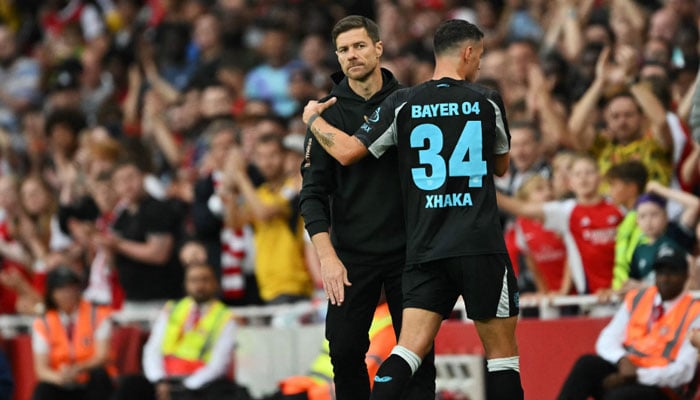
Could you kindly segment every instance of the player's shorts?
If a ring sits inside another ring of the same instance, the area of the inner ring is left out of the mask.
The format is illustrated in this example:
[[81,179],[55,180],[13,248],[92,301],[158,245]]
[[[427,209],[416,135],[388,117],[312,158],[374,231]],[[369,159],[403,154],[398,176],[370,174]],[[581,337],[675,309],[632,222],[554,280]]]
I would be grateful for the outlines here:
[[445,319],[450,315],[459,296],[463,296],[468,317],[473,320],[484,320],[496,317],[507,317],[519,315],[519,296],[516,278],[508,254],[488,254],[481,255],[463,256],[409,265],[405,268],[402,282],[404,298],[403,302],[404,308],[418,308],[440,313]]

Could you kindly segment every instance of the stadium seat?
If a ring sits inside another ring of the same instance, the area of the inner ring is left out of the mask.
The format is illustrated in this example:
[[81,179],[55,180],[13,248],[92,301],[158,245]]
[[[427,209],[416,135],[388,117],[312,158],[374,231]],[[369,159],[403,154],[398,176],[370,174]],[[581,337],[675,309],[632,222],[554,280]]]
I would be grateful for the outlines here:
[[120,375],[133,374],[141,373],[141,361],[142,349],[149,333],[136,326],[131,326],[127,325],[117,327],[114,331],[112,341],[112,345],[115,352],[115,362]]

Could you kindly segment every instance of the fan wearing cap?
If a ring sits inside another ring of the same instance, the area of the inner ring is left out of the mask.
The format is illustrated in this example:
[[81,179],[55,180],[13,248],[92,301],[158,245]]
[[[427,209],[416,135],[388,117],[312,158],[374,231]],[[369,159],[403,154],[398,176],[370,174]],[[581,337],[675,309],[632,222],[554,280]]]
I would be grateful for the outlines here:
[[665,244],[659,247],[652,265],[655,272],[655,285],[644,288],[632,289],[626,294],[623,304],[598,338],[596,345],[596,355],[585,355],[578,359],[565,382],[558,399],[583,400],[590,396],[609,399],[662,399],[683,398],[685,387],[693,378],[697,364],[698,351],[690,342],[690,331],[700,328],[700,305],[685,289],[688,276],[687,253]]
[[[689,193],[668,188],[654,181],[647,183],[646,193],[639,197],[636,204],[637,218],[637,223],[644,236],[633,252],[628,281],[623,284],[622,292],[641,285],[649,286],[654,283],[654,271],[652,267],[657,252],[663,246],[669,246],[679,251],[688,253],[692,251],[695,241],[694,228],[697,222],[700,205],[700,199]],[[676,201],[683,207],[683,211],[678,221],[669,221],[666,210],[666,204],[669,199]]]
[[48,272],[46,284],[45,300],[46,314],[34,320],[32,332],[32,347],[35,371],[38,383],[34,390],[32,400],[71,400],[75,399],[98,400],[108,399],[112,391],[111,377],[116,376],[116,369],[111,362],[110,345],[112,328],[109,307],[93,305],[81,298],[82,279],[72,270],[64,266],[60,266]]

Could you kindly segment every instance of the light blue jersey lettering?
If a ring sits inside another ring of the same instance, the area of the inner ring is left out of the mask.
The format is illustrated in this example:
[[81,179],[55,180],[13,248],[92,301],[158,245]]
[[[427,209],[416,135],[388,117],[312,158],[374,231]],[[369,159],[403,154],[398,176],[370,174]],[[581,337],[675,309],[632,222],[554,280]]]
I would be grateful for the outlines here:
[[425,208],[436,208],[459,207],[464,207],[473,205],[470,193],[449,193],[447,194],[426,195],[426,203]]

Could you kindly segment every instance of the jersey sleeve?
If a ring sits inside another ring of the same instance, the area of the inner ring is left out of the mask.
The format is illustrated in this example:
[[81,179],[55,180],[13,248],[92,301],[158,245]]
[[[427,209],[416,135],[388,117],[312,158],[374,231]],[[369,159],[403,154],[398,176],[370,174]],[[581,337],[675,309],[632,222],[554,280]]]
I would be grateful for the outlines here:
[[508,153],[510,146],[510,135],[507,123],[506,113],[504,104],[498,92],[492,91],[487,98],[494,108],[496,129],[496,140],[494,146],[494,155],[500,155]]
[[405,103],[407,90],[403,89],[395,92],[384,100],[381,104],[361,126],[353,135],[364,144],[372,155],[377,158],[381,157],[387,150],[397,144],[397,133],[396,116]]

